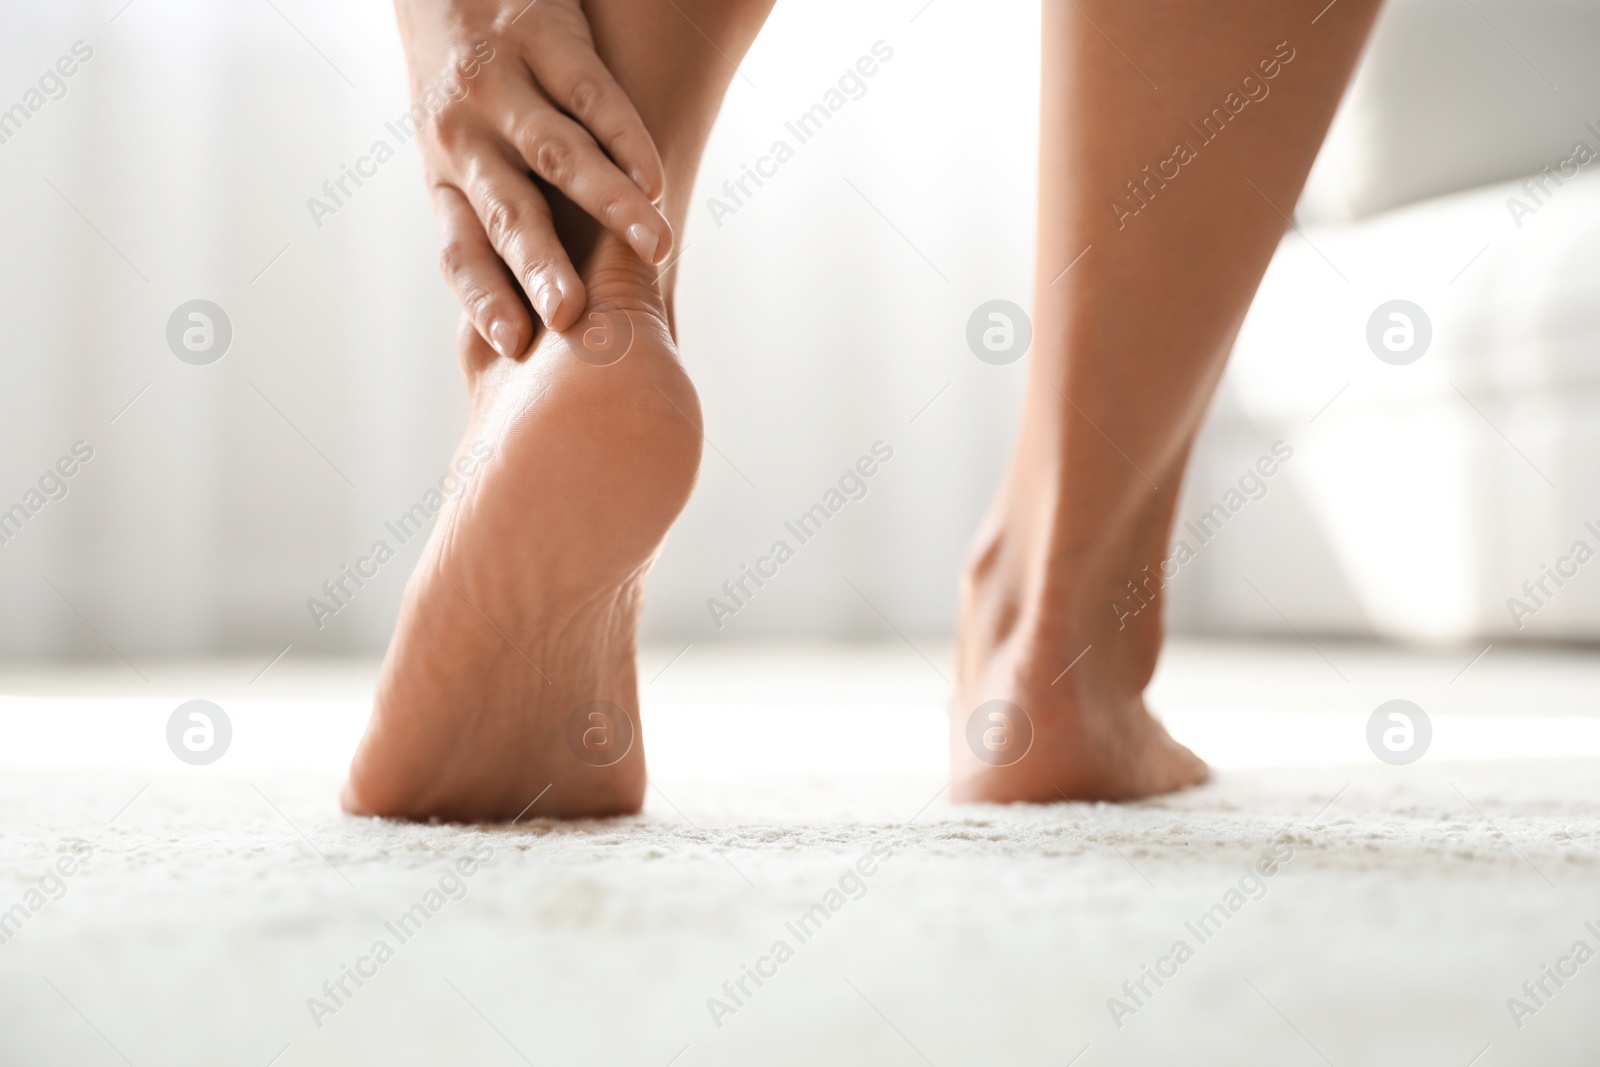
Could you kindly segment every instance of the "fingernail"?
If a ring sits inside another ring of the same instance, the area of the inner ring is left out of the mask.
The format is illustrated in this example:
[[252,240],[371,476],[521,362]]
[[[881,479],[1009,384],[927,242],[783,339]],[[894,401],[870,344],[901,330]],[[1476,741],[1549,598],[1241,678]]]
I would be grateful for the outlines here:
[[628,228],[627,233],[629,243],[644,262],[653,265],[656,261],[656,253],[660,243],[658,236],[643,224],[636,223]]
[[489,331],[491,344],[502,357],[513,358],[516,354],[516,333],[509,323],[502,320],[496,320],[490,327]]
[[651,186],[644,173],[641,169],[635,168],[631,172],[631,177],[639,188],[648,196],[653,196],[653,191]]
[[548,327],[560,305],[560,293],[553,284],[547,283],[539,287],[535,297],[535,307],[543,321]]

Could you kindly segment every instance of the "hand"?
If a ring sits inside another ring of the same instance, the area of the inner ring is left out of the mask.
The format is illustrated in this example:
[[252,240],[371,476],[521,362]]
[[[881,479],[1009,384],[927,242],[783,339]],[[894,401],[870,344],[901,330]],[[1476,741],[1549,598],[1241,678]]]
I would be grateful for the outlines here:
[[439,228],[442,271],[481,336],[502,356],[516,357],[532,342],[534,327],[527,304],[552,331],[571,327],[587,303],[583,283],[554,229],[550,208],[532,175],[543,179],[629,244],[647,264],[664,262],[673,241],[670,225],[652,202],[664,190],[664,171],[653,141],[632,103],[600,59],[578,0],[395,0],[410,73],[424,161]]

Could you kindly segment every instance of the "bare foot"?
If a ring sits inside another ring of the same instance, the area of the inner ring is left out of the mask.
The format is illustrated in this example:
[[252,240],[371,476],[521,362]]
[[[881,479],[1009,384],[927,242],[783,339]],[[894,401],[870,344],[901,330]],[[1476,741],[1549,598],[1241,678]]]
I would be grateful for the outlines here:
[[[964,576],[956,678],[950,711],[952,796],[957,801],[1045,803],[1071,799],[1123,800],[1170,792],[1198,784],[1208,778],[1207,766],[1148,713],[1141,695],[1153,672],[1161,636],[1158,610],[1148,609],[1121,630],[1109,596],[1088,592],[1078,583],[1049,575],[1046,555],[1021,548],[1036,522],[1011,514],[1004,529],[992,519]],[[1084,573],[1121,574],[1116,564],[1079,561]]]
[[647,782],[635,679],[635,638],[643,581],[694,484],[701,448],[698,396],[677,359],[654,274],[614,237],[601,236],[583,272],[591,303],[577,326],[563,334],[544,332],[522,362],[500,359],[467,325],[462,332],[462,359],[472,399],[471,422],[458,457],[485,455],[456,498],[447,502],[408,586],[365,735],[354,758],[340,801],[350,813],[471,820],[515,818],[539,797],[534,815],[573,817],[637,812]]

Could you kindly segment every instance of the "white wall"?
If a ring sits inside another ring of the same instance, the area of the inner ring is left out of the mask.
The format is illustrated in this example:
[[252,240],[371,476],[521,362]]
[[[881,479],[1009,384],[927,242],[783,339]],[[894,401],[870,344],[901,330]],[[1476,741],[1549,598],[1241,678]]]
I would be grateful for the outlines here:
[[[0,12],[0,107],[8,107],[79,39],[94,55],[0,150],[0,509],[14,503],[79,439],[95,456],[0,552],[0,653],[149,655],[239,648],[323,652],[383,647],[415,544],[319,632],[304,603],[437,479],[464,419],[452,348],[456,310],[435,269],[432,229],[414,146],[407,146],[336,215],[315,226],[305,202],[407,107],[399,48],[388,5],[144,0],[36,5],[7,0]],[[977,304],[998,297],[1029,304],[1037,131],[1037,5],[914,0],[875,3],[783,2],[736,80],[709,149],[687,233],[679,309],[683,350],[702,393],[710,442],[699,489],[660,562],[649,593],[647,632],[687,642],[784,635],[886,635],[881,613],[907,634],[947,634],[952,624],[957,566],[1009,451],[1023,365],[988,367],[965,348],[964,325]],[[704,602],[878,439],[896,451],[869,489],[719,633]],[[744,207],[717,223],[704,202],[880,39],[895,51],[867,87]],[[1235,467],[1268,449],[1278,432],[1232,400],[1228,385],[1184,511],[1207,504]],[[1177,589],[1176,619],[1192,628],[1283,629],[1276,617],[1230,611],[1232,557],[1218,551],[1199,561]],[[222,305],[235,328],[231,351],[211,367],[179,363],[163,340],[169,313],[198,296]],[[1334,568],[1288,593],[1337,631],[1384,632]],[[1315,544],[1327,527],[1291,488],[1257,509]],[[1297,557],[1241,532],[1236,549],[1292,572]]]
[[[452,350],[455,309],[436,273],[432,230],[414,146],[408,146],[338,214],[316,228],[304,202],[407,107],[398,43],[387,6],[277,3],[220,6],[196,0],[134,0],[133,4],[6,5],[0,101],[8,105],[79,39],[94,55],[0,152],[0,218],[8,237],[0,272],[0,500],[8,507],[80,438],[95,455],[0,553],[0,648],[15,653],[143,654],[245,647],[332,650],[382,647],[415,545],[319,633],[304,602],[437,478],[464,419]],[[961,340],[970,308],[998,295],[1026,304],[1031,265],[1038,14],[1025,5],[999,12],[943,0],[918,13],[918,4],[783,4],[737,79],[702,171],[711,185],[736,174],[879,39],[895,56],[757,198],[717,228],[701,198],[688,227],[680,303],[683,348],[704,396],[709,436],[755,488],[710,450],[698,493],[663,558],[650,593],[649,631],[689,638],[713,632],[704,599],[878,439],[897,454],[869,491],[722,635],[881,633],[882,624],[841,579],[847,576],[908,631],[947,629],[959,556],[1007,450],[1021,369],[979,365]],[[165,322],[176,305],[199,296],[222,305],[235,327],[231,351],[211,367],[181,364],[164,345]],[[921,252],[915,251],[862,200],[865,195]]]

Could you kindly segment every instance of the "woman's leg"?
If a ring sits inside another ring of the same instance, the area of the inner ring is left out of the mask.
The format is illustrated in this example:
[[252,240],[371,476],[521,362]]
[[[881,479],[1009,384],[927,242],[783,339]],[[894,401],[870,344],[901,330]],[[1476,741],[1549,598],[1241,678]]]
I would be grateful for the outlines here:
[[[1162,639],[1159,568],[1165,559],[1186,458],[1238,328],[1288,219],[1379,6],[1379,0],[1245,0],[1217,6],[1179,0],[1044,0],[1040,196],[1034,335],[1021,428],[1013,460],[965,575],[957,686],[952,708],[953,794],[959,799],[1008,801],[1138,797],[1203,781],[1206,767],[1147,714],[1141,695],[1154,670]],[[968,730],[975,709],[990,700],[1010,701],[1026,714],[991,719],[986,707],[978,729]]]
[[[442,504],[437,524],[410,580],[367,728],[341,799],[349,811],[382,815],[474,819],[611,814],[638,810],[647,784],[633,660],[641,590],[664,537],[689,497],[698,468],[701,448],[699,401],[677,357],[670,329],[670,286],[621,242],[551,194],[558,231],[584,277],[589,303],[579,323],[565,334],[542,332],[522,361],[499,358],[467,324],[459,342],[472,405],[468,432],[455,462],[464,487]],[[600,54],[636,105],[660,150],[667,176],[664,212],[680,233],[699,157],[734,69],[766,17],[772,0],[592,0],[587,6]]]
[[[598,52],[632,100],[656,142],[668,179],[661,208],[681,242],[694,180],[710,132],[737,66],[767,19],[775,0],[584,0]],[[558,193],[553,195],[553,212],[564,241],[578,255],[594,242],[600,227]],[[669,270],[660,282],[670,312],[676,271]]]

